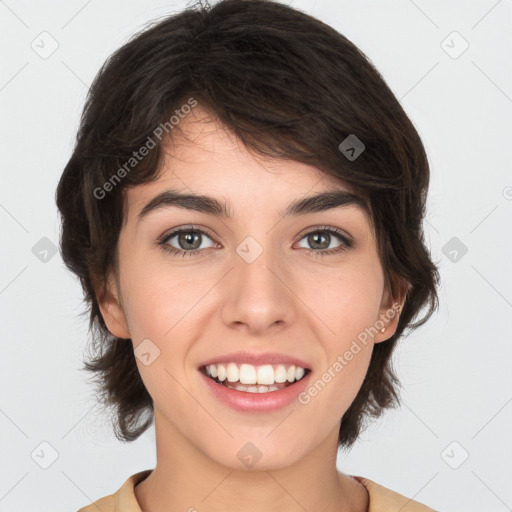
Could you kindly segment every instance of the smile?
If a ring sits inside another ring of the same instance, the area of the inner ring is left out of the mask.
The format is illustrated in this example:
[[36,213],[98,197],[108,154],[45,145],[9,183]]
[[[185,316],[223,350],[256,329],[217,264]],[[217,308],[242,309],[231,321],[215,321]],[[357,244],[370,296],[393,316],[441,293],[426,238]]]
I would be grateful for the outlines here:
[[201,367],[201,371],[208,377],[216,383],[229,388],[249,393],[267,393],[277,391],[290,386],[301,379],[310,372],[310,370],[293,364],[266,364],[258,366],[247,364],[238,364],[234,362],[219,364],[212,364]]
[[229,353],[219,354],[204,361],[197,368],[201,384],[207,392],[206,396],[213,398],[216,403],[242,413],[266,414],[283,410],[298,401],[298,396],[308,387],[313,376],[313,370],[307,362],[311,357],[303,359],[289,353],[268,351],[259,352],[244,350],[240,350]]

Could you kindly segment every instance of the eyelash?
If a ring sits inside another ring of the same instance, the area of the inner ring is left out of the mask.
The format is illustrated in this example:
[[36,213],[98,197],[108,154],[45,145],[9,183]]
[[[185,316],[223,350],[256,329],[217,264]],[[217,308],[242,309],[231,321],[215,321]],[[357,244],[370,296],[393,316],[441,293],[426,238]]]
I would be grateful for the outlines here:
[[[204,249],[185,250],[177,249],[167,244],[168,240],[181,233],[199,233],[213,239],[213,236],[208,231],[190,226],[186,226],[175,230],[170,233],[164,233],[157,241],[159,246],[165,251],[174,255],[188,256],[198,256]],[[309,253],[317,257],[322,257],[343,252],[353,247],[353,242],[349,239],[340,231],[334,228],[326,226],[321,226],[304,234],[300,240],[312,234],[319,233],[328,233],[337,237],[342,243],[339,247],[332,249],[304,249]]]

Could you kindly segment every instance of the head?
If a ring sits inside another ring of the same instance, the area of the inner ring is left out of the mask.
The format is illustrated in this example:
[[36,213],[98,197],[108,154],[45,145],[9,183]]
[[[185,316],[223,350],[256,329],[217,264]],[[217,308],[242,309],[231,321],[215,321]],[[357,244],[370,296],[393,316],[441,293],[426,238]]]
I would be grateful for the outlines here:
[[[425,323],[437,307],[438,272],[425,245],[422,227],[429,180],[428,160],[418,133],[378,71],[354,44],[325,24],[289,6],[265,0],[223,0],[211,7],[198,5],[147,27],[114,53],[103,66],[91,86],[81,120],[75,148],[59,182],[56,201],[62,218],[61,254],[67,266],[80,278],[88,308],[92,355],[84,364],[96,377],[102,401],[112,407],[116,435],[125,442],[137,439],[151,424],[154,414],[206,453],[229,464],[224,446],[250,439],[270,452],[279,449],[282,458],[298,457],[336,429],[338,446],[350,448],[368,421],[399,403],[398,382],[390,359],[401,336]],[[285,352],[307,360],[314,376],[325,384],[305,394],[281,432],[265,437],[279,415],[278,411],[248,424],[241,416],[227,410],[217,419],[231,431],[234,441],[213,421],[206,440],[201,408],[191,397],[201,394],[198,372],[201,363],[219,354],[246,350]],[[204,200],[191,201],[209,212],[169,206],[178,194],[209,196],[226,205],[225,210]],[[148,366],[134,355],[146,339],[159,355]],[[292,203],[323,193],[331,194],[305,204],[306,213],[284,213]],[[343,141],[354,134],[365,146],[358,155],[347,153]],[[354,354],[339,372],[334,366],[348,350]],[[189,243],[194,256],[171,253],[172,249],[183,252]],[[244,258],[239,247],[246,247],[252,257]],[[344,206],[339,202],[340,192],[346,193]],[[189,225],[186,234],[172,233]],[[331,367],[329,383],[322,375]]]

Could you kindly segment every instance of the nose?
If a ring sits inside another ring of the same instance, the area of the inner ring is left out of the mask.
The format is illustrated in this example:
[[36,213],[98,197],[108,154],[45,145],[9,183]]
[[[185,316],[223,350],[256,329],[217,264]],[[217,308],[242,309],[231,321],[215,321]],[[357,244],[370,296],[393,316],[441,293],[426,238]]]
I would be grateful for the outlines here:
[[234,255],[233,261],[234,267],[227,277],[228,281],[225,285],[222,309],[222,319],[228,327],[246,331],[245,334],[263,335],[272,331],[283,329],[292,324],[296,314],[296,298],[292,290],[291,275],[286,270],[283,263],[279,263],[275,254],[269,250],[264,250],[253,260],[243,252],[244,248],[248,248],[247,255],[255,248],[249,244]]

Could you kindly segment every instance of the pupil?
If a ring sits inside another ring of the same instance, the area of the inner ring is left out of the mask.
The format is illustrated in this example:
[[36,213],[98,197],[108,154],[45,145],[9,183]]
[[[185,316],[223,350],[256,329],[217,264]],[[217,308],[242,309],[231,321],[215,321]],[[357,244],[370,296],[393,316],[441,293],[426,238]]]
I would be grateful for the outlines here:
[[[327,237],[324,235],[326,234],[313,233],[315,234],[310,235],[310,239],[314,242],[310,245],[315,246],[318,242],[321,246],[322,245],[320,241],[319,243],[318,240],[322,238],[322,237],[327,240]],[[325,242],[322,247],[315,247],[318,248],[324,248],[326,247]],[[327,246],[329,245],[327,242]]]
[[[193,241],[194,237],[199,238],[198,234],[186,233],[185,234],[181,234],[180,241],[180,245],[184,245],[191,244],[194,246],[190,247],[185,247],[187,248],[196,249],[201,244],[197,244],[197,239],[195,246]],[[184,242],[183,244],[181,243]]]

